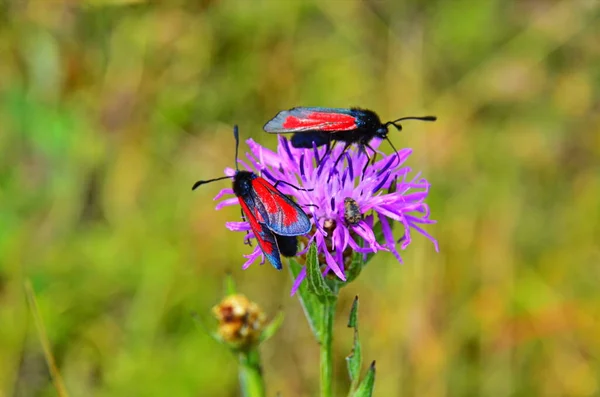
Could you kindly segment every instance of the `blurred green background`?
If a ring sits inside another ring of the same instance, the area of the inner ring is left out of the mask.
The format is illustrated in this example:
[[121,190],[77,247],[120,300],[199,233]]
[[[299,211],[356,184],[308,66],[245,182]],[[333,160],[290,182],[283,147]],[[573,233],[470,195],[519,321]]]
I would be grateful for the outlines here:
[[290,274],[255,265],[242,272],[243,235],[226,231],[223,222],[240,218],[235,207],[216,212],[212,198],[227,182],[190,192],[194,180],[218,176],[233,159],[232,124],[239,123],[242,136],[275,148],[276,138],[263,133],[260,127],[279,110],[295,106],[364,107],[375,109],[384,120],[410,115],[436,114],[438,123],[406,123],[403,133],[389,132],[395,146],[415,148],[408,164],[431,181],[430,207],[438,224],[427,228],[440,242],[440,253],[419,236],[404,254],[405,265],[398,265],[391,254],[381,253],[356,282],[343,289],[336,326],[336,385],[340,396],[348,385],[343,357],[350,352],[352,333],[344,324],[354,294],[361,296],[361,331],[365,360],[377,359],[376,396],[600,396],[600,8],[597,1],[433,1],[173,1],[169,3],[108,1],[59,2],[3,0],[0,4],[0,396],[56,396],[23,286],[30,279],[58,367],[71,396],[238,396],[236,364],[228,351],[197,329],[189,316],[192,310],[207,314],[221,298],[224,274],[231,271],[241,290],[273,316],[280,307],[286,314],[285,326],[262,349],[269,395],[312,396],[318,393],[318,351],[295,298],[289,298]]

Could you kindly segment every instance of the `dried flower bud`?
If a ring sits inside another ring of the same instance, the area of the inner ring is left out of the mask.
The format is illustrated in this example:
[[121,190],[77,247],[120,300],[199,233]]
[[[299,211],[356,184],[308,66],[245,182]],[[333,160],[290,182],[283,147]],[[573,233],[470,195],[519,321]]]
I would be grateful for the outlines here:
[[243,295],[238,294],[228,296],[212,309],[214,315],[219,322],[218,329],[218,336],[225,342],[237,348],[241,348],[250,346],[258,342],[266,322],[266,315],[258,305]]

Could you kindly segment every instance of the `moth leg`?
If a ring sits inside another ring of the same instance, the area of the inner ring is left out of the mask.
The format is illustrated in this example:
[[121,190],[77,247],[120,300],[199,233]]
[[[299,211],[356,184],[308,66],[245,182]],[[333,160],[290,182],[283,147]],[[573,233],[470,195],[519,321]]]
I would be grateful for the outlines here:
[[[248,239],[244,238],[244,244],[249,246],[252,247],[252,244],[250,239]],[[243,220],[244,221],[246,222],[247,220],[243,212],[243,210],[241,210],[241,216]],[[246,232],[246,236],[247,236],[251,233],[250,232],[248,229]]]
[[322,161],[330,154],[333,148],[337,142],[333,140],[330,138],[329,142],[327,144],[327,149],[321,160]]
[[[373,148],[367,143],[367,144],[363,145],[367,148],[373,151],[374,155],[372,159],[371,160],[372,164],[374,164],[377,156],[377,151]],[[369,159],[370,157],[368,155],[368,153],[367,156]],[[365,149],[365,153],[367,153],[366,150]]]
[[[368,159],[363,168],[362,172],[361,179],[364,178],[364,175],[369,164],[370,163],[374,165],[377,154],[376,150],[371,147],[368,143],[367,143],[363,145],[363,147],[364,153],[367,158]],[[373,151],[374,155],[373,154],[373,158],[370,157],[366,149],[367,148]]]
[[347,149],[350,147],[351,143],[346,143],[342,151],[336,160],[333,167],[335,169],[338,163],[343,156]]
[[299,187],[285,181],[281,180],[277,180],[273,186],[276,188],[281,183],[293,188],[299,191],[312,191],[315,189],[309,189],[299,188]]
[[[342,151],[336,160],[332,168],[332,170],[335,170],[338,163],[343,156],[347,149],[350,147],[351,143],[346,143]],[[329,174],[328,182],[329,182],[333,173],[333,172]]]

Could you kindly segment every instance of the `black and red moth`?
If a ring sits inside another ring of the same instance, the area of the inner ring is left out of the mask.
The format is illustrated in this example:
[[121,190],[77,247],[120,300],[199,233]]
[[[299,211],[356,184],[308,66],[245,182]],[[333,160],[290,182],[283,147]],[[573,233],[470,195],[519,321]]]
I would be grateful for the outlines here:
[[388,137],[388,126],[394,126],[399,132],[402,128],[400,121],[409,120],[436,121],[436,117],[432,116],[414,117],[416,116],[404,117],[383,123],[375,112],[366,109],[356,108],[297,107],[281,111],[263,126],[264,131],[277,134],[290,133],[294,134],[291,139],[292,146],[296,148],[312,148],[313,144],[318,147],[328,145],[333,141],[345,142],[344,152],[351,144],[357,144],[361,150],[368,148],[375,152],[373,148],[369,146],[369,142],[374,138],[386,139],[391,144]]
[[237,164],[239,141],[238,127],[234,125],[234,135],[236,143],[235,159],[236,171],[234,175],[207,180],[198,181],[193,185],[192,190],[204,184],[233,177],[233,190],[239,201],[243,217],[249,224],[257,240],[258,244],[268,261],[279,271],[282,267],[280,253],[288,257],[296,256],[297,250],[297,236],[307,234],[311,228],[310,220],[304,211],[294,202],[275,187],[263,178],[252,172],[238,169]]

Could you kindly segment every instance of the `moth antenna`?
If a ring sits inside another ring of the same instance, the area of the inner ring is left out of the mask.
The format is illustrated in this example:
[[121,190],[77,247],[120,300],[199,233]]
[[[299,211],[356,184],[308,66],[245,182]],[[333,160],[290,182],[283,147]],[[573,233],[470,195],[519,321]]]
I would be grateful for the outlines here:
[[[234,124],[233,133],[236,144],[235,149],[235,160],[236,170],[239,171],[238,163],[237,161],[238,157],[239,139],[239,135],[238,126]],[[192,190],[194,190],[200,186],[204,184],[205,184],[225,179],[233,178],[233,176],[223,176],[225,177],[221,177],[208,180],[202,180],[198,181],[193,185]]]
[[232,176],[223,176],[225,177],[221,177],[208,180],[202,180],[195,182],[192,188],[192,190],[194,190],[198,187],[204,184],[210,183],[212,182],[230,178],[232,178]]
[[235,160],[234,162],[236,166],[236,170],[239,171],[238,160],[239,140],[239,135],[238,126],[236,125],[234,125],[233,132],[236,144],[235,149]]
[[436,121],[438,117],[434,116],[407,116],[409,117],[404,117],[391,121],[387,122],[384,124],[385,126],[392,125],[397,128],[398,132],[402,130],[402,125],[398,124],[397,123],[404,120],[410,120],[431,121]]

